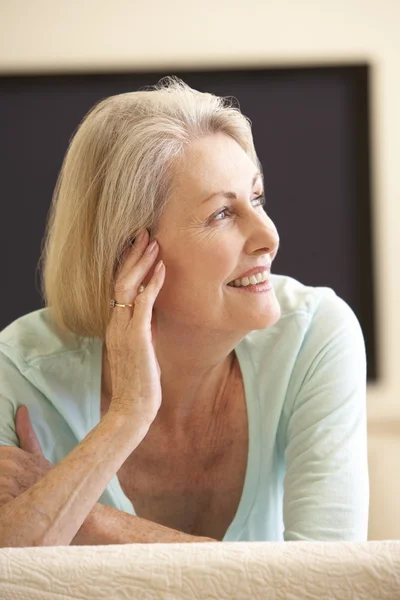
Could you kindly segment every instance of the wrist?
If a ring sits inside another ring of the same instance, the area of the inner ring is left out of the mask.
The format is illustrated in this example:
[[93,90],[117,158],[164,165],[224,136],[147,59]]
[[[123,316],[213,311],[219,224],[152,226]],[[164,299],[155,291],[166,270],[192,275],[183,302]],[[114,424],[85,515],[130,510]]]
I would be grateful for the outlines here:
[[122,436],[121,441],[126,439],[132,442],[139,444],[146,435],[151,425],[151,422],[143,416],[132,410],[127,410],[120,407],[111,405],[107,413],[102,417],[102,421],[115,430]]

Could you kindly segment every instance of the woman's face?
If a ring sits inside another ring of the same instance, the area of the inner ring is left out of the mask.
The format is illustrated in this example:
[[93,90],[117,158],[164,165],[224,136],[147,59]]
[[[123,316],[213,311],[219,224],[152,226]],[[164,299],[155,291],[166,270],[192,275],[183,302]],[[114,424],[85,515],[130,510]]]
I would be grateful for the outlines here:
[[214,134],[195,141],[186,151],[182,161],[177,166],[174,173],[172,194],[159,222],[155,236],[160,246],[159,258],[163,258],[166,268],[165,282],[155,303],[156,310],[166,318],[182,324],[213,330],[246,331],[264,328],[276,322],[280,315],[280,309],[273,289],[257,292],[227,285],[252,268],[265,266],[269,275],[271,263],[277,253],[279,238],[274,225],[261,206],[259,196],[263,194],[263,183],[256,167],[236,141],[224,134]]

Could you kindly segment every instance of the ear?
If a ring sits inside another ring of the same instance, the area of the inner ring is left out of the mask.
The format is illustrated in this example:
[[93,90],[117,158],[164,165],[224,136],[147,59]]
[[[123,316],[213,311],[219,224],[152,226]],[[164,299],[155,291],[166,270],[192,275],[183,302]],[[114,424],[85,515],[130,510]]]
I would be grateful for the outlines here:
[[27,452],[38,455],[44,456],[41,447],[31,424],[27,407],[23,405],[18,408],[16,414],[16,433],[18,437],[21,449]]

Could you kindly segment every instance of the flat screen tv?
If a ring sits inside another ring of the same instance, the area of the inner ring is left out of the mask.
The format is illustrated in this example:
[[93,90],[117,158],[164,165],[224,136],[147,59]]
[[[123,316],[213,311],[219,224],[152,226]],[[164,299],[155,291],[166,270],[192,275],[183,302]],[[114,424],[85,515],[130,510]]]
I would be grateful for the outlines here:
[[266,209],[278,228],[281,240],[280,251],[274,263],[274,272],[289,275],[308,285],[332,287],[354,310],[360,322],[366,343],[369,381],[377,379],[378,369],[375,329],[373,247],[371,220],[369,108],[369,67],[365,64],[352,65],[203,70],[150,72],[123,72],[0,76],[0,175],[1,187],[0,220],[0,249],[2,280],[2,293],[0,297],[0,329],[20,316],[43,306],[39,285],[38,263],[47,214],[57,176],[71,136],[88,110],[101,99],[111,95],[136,90],[156,83],[165,75],[175,75],[196,89],[236,98],[242,112],[251,119],[256,148],[264,171],[266,194]]

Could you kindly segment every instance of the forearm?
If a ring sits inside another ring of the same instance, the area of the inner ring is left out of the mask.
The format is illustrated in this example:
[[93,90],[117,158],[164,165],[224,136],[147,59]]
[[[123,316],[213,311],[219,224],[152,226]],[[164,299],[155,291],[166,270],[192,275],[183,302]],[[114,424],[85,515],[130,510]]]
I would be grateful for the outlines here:
[[55,467],[33,486],[12,501],[0,507],[0,547],[63,545],[69,545],[75,536],[107,485],[129,455],[139,444],[146,434],[148,429],[144,424],[134,433],[130,431],[123,417],[108,412],[96,427]]
[[97,545],[143,543],[185,543],[217,541],[210,538],[193,536],[138,517],[101,504],[97,503],[72,541],[71,545]]

